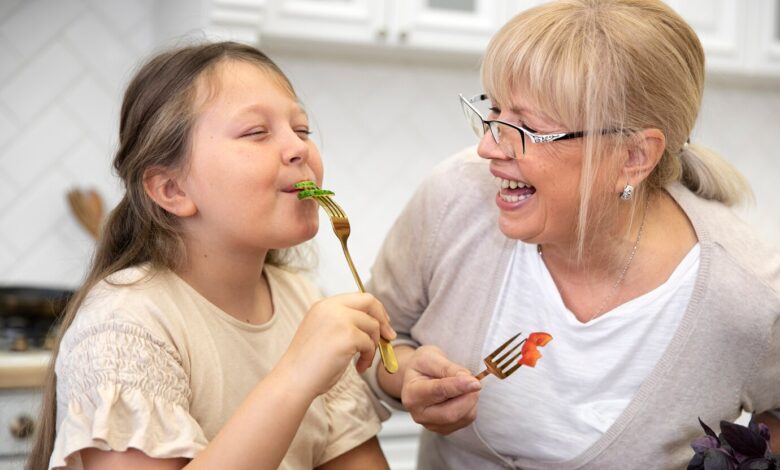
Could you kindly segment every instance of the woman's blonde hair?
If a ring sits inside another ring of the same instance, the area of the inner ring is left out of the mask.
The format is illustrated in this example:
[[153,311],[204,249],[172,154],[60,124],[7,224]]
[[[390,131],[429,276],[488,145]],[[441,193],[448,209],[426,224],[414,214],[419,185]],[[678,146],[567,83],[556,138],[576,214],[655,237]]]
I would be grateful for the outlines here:
[[[146,170],[154,167],[185,168],[190,142],[190,135],[197,116],[196,103],[196,89],[200,79],[213,80],[217,66],[226,61],[241,61],[259,66],[295,98],[295,93],[289,80],[272,60],[252,46],[231,42],[218,42],[181,47],[157,54],[139,69],[126,89],[120,114],[119,143],[112,165],[125,187],[125,194],[106,221],[86,280],[70,301],[58,326],[59,332],[45,385],[37,436],[26,468],[30,470],[46,470],[53,448],[56,418],[56,379],[54,365],[62,335],[71,324],[87,293],[94,285],[117,271],[144,263],[158,269],[176,269],[184,260],[186,255],[175,217],[158,206],[145,192],[143,182]],[[289,261],[286,252],[272,250],[267,256],[266,263],[279,265]],[[218,89],[218,83],[210,82],[212,92]]]
[[[594,182],[599,171],[616,170],[619,163],[607,161],[610,150],[622,140],[613,137],[651,128],[660,129],[666,137],[666,148],[657,166],[637,190],[636,203],[644,202],[652,193],[678,180],[702,197],[733,205],[751,193],[747,182],[731,165],[706,148],[687,143],[699,111],[704,83],[704,54],[700,41],[689,25],[667,5],[658,0],[561,0],[524,11],[509,21],[491,40],[482,66],[482,78],[487,94],[500,103],[510,103],[512,94],[518,92],[547,115],[572,131],[588,130],[595,131],[585,142],[580,189],[581,198],[578,225],[579,250],[581,255],[588,226],[603,217],[619,204],[618,195],[603,191],[594,191]],[[589,206],[597,200],[609,210],[589,215]],[[601,129],[617,129],[616,133],[600,135]]]

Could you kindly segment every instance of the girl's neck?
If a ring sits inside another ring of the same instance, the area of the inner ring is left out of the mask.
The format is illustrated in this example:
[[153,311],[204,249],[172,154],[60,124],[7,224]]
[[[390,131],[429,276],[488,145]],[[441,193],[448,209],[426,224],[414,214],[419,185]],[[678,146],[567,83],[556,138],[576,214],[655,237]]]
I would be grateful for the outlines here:
[[186,282],[208,300],[223,311],[243,322],[258,324],[268,321],[273,313],[272,299],[268,282],[263,274],[265,254],[250,255],[233,253],[227,255],[221,252],[204,248],[193,242],[185,241],[186,250],[188,257],[184,265],[175,272]]

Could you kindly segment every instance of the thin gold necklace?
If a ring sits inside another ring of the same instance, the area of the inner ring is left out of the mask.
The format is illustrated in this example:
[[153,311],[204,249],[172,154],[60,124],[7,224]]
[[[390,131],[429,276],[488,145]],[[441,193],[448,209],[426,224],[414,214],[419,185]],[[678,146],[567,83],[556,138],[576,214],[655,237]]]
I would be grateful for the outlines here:
[[[621,285],[638,249],[645,224],[646,214],[646,207],[644,212],[636,240],[628,257],[627,261],[620,274],[607,295],[603,300],[599,308],[588,320],[588,323],[605,312],[604,310],[608,303],[608,302],[612,300]],[[539,256],[543,256],[541,243],[537,247],[537,252]]]

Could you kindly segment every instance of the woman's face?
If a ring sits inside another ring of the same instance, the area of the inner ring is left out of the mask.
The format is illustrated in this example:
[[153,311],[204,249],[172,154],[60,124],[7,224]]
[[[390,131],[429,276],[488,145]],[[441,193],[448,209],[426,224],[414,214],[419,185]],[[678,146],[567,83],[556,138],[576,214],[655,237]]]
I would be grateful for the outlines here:
[[[498,191],[495,200],[500,212],[499,221],[500,230],[508,237],[531,243],[574,243],[576,236],[576,226],[580,203],[579,184],[582,167],[582,139],[533,144],[530,138],[525,138],[525,156],[520,148],[515,148],[516,161],[507,157],[487,132],[480,142],[478,149],[479,155],[490,160],[490,171],[496,179]],[[541,134],[577,131],[581,129],[566,129],[536,109],[518,93],[514,93],[510,103],[492,103],[491,113],[485,119],[498,119],[514,124],[520,124]],[[519,146],[520,139],[516,139]]]
[[202,80],[198,92],[197,120],[191,135],[191,152],[183,188],[197,208],[197,214],[186,221],[186,230],[203,242],[233,250],[264,250],[290,247],[312,238],[318,230],[317,204],[313,201],[299,201],[292,185],[305,179],[321,183],[323,170],[319,152],[309,137],[309,122],[306,114],[294,97],[280,85],[271,72],[244,61],[228,61],[219,65],[210,80]]

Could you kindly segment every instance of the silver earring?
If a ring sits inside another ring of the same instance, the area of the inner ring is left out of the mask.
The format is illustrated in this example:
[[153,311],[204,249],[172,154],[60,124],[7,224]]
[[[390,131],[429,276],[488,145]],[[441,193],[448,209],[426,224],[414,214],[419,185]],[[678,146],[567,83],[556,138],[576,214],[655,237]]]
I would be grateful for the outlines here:
[[626,184],[623,190],[620,195],[620,199],[626,201],[632,199],[633,195],[634,187],[629,184]]

